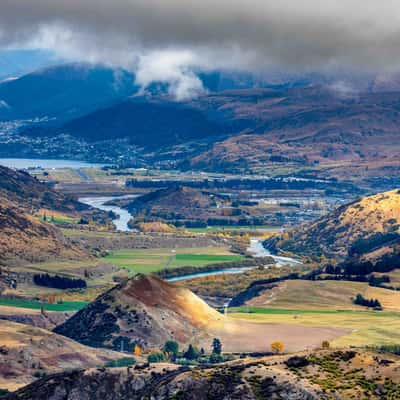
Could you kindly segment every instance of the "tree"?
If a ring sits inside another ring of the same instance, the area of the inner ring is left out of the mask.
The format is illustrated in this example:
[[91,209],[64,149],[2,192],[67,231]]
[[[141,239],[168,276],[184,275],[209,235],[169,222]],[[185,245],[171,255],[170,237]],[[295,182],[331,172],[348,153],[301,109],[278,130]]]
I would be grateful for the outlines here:
[[219,355],[222,353],[222,345],[221,341],[217,338],[214,338],[212,344],[212,353]]
[[164,361],[164,354],[160,352],[153,352],[148,355],[147,359],[149,363],[155,363]]
[[175,341],[170,340],[164,343],[163,351],[169,355],[173,360],[175,359],[179,351],[179,344]]
[[189,344],[189,346],[187,350],[184,354],[184,358],[185,358],[188,360],[195,360],[199,357],[199,353],[197,349],[191,344]]
[[284,346],[282,342],[278,341],[271,343],[271,350],[274,354],[278,354],[283,352],[284,348]]
[[330,347],[330,342],[325,340],[325,341],[322,342],[322,349],[329,349]]
[[141,347],[137,344],[135,344],[134,349],[134,355],[138,357],[141,356],[142,351]]

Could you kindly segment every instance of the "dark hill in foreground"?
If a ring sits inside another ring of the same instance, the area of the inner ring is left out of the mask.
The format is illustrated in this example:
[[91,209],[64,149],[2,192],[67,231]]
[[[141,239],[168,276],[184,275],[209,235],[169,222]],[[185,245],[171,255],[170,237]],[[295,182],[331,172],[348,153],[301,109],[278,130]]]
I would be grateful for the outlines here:
[[295,355],[240,360],[210,367],[181,367],[169,364],[155,364],[145,368],[101,369],[69,372],[51,376],[40,380],[6,397],[7,400],[73,400],[78,398],[84,400],[94,400],[102,398],[117,400],[134,400],[145,399],[164,400],[168,399],[199,400],[244,399],[249,400],[270,399],[317,400],[335,400],[355,398],[376,400],[381,399],[399,398],[400,392],[399,357],[360,350],[335,350]]

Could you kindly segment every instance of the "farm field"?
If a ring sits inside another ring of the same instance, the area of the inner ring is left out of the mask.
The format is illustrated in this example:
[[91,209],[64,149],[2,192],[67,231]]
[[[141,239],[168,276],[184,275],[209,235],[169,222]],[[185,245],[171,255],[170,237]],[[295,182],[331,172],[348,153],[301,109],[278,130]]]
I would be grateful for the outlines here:
[[378,299],[383,307],[384,311],[393,311],[400,312],[400,292],[392,290],[369,286],[368,283],[360,282],[338,281],[319,281],[289,280],[280,283],[271,289],[262,291],[258,296],[250,300],[246,304],[247,306],[285,309],[304,310],[318,310],[322,309],[331,310],[354,310],[365,311],[365,307],[353,304],[353,300],[359,293],[368,299]]
[[138,273],[150,273],[158,271],[165,268],[175,268],[183,266],[189,266],[200,267],[208,264],[217,263],[239,261],[243,259],[243,256],[231,253],[227,248],[219,247],[205,247],[203,248],[186,248],[168,249],[164,248],[156,249],[138,249],[118,250],[110,252],[110,254],[103,258],[104,261],[117,266],[124,267]]
[[232,230],[245,231],[260,231],[275,232],[279,232],[280,228],[275,226],[263,225],[242,225],[234,226],[224,225],[219,226],[211,226],[203,228],[185,228],[184,230],[189,232],[196,233],[204,233],[217,232],[222,230],[226,230],[228,231]]
[[282,324],[282,323],[296,325],[318,327],[327,327],[347,329],[352,331],[334,339],[330,344],[337,347],[352,346],[376,346],[384,344],[398,344],[398,333],[400,329],[400,313],[388,312],[348,311],[316,310],[261,309],[245,307],[233,309],[229,316],[233,318],[243,320],[261,323]]
[[0,298],[0,306],[14,307],[28,309],[39,310],[43,307],[45,310],[50,311],[64,312],[67,311],[76,311],[81,309],[86,306],[88,302],[71,301],[67,301],[60,303],[56,303],[54,304],[36,301],[30,300],[10,299]]

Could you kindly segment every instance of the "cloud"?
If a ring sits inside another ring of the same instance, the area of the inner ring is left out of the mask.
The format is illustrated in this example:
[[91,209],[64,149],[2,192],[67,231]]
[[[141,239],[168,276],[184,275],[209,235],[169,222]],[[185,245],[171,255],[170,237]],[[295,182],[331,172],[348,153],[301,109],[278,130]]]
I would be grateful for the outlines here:
[[199,1],[181,0],[0,0],[0,46],[31,46],[54,49],[62,55],[95,62],[100,61],[138,70],[143,85],[157,78],[170,84],[177,96],[184,96],[192,91],[196,93],[199,89],[199,82],[193,73],[195,69],[227,68],[256,71],[281,70],[286,72],[351,70],[358,71],[398,71],[400,64],[400,3],[396,0],[386,0],[382,3],[375,0],[205,0]]
[[196,66],[196,58],[194,54],[188,51],[171,51],[165,50],[152,52],[146,55],[139,56],[136,73],[136,80],[138,84],[145,88],[155,81],[169,84],[169,92],[175,96],[177,100],[185,100],[196,96],[204,91],[201,80],[192,72],[191,67]]

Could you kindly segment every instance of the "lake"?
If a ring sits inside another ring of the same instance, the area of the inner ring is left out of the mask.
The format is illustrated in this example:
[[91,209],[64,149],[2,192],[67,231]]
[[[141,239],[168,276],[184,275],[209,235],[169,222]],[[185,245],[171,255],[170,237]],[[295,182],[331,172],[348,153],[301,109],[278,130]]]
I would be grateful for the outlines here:
[[0,165],[11,168],[19,169],[38,168],[48,169],[67,168],[75,169],[84,168],[101,168],[106,164],[92,163],[81,161],[73,160],[51,159],[40,159],[18,158],[0,158]]

